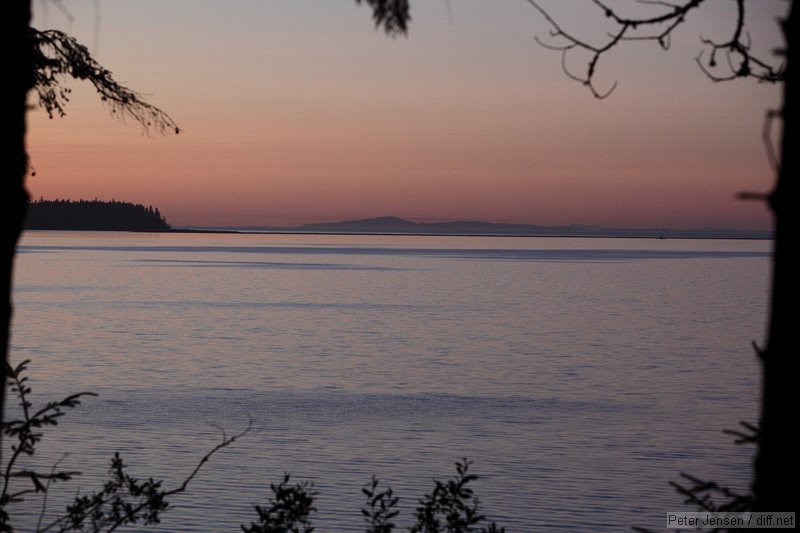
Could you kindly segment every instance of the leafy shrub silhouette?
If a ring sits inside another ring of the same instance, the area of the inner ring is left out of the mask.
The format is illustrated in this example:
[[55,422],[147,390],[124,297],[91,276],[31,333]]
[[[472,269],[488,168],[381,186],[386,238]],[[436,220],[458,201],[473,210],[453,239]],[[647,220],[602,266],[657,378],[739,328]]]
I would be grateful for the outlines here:
[[367,498],[367,506],[361,509],[362,514],[369,525],[366,533],[391,533],[395,526],[392,520],[399,513],[395,508],[400,498],[393,495],[391,487],[387,488],[386,490],[378,491],[379,479],[373,475],[371,484],[362,488],[362,492]]
[[[0,532],[14,532],[9,506],[23,501],[28,495],[41,493],[44,499],[35,532],[54,531],[64,532],[74,531],[111,532],[124,525],[143,524],[159,524],[161,513],[169,508],[168,497],[185,491],[202,467],[216,452],[230,445],[250,430],[252,422],[240,433],[229,437],[222,431],[222,441],[205,455],[179,486],[168,490],[161,487],[163,483],[152,478],[141,481],[127,473],[124,462],[117,452],[112,459],[108,480],[101,489],[88,496],[77,496],[72,504],[67,505],[65,512],[47,524],[42,524],[47,504],[46,497],[52,483],[71,480],[81,472],[58,470],[60,461],[46,473],[16,467],[21,455],[34,456],[37,444],[43,439],[43,428],[55,426],[68,409],[76,408],[85,396],[98,396],[90,392],[77,393],[55,402],[50,402],[35,410],[29,396],[31,389],[27,384],[28,379],[24,374],[30,360],[25,360],[14,368],[6,367],[11,392],[16,394],[22,413],[22,418],[4,421],[0,427],[0,433],[12,439],[11,456],[0,472],[2,487],[0,494]],[[12,488],[12,480],[27,479],[31,485],[18,489]]]
[[486,520],[486,517],[478,513],[479,503],[472,489],[468,485],[478,477],[467,472],[472,461],[464,460],[455,463],[458,476],[454,479],[443,482],[434,479],[435,489],[429,494],[425,495],[416,511],[417,522],[411,529],[411,533],[437,533],[441,532],[456,533],[465,533],[475,531],[490,533],[504,530],[498,529],[495,523],[491,523],[488,527],[478,530],[472,527]]
[[[21,456],[33,456],[44,435],[43,428],[55,426],[68,409],[76,408],[84,397],[97,396],[90,392],[77,393],[35,409],[29,398],[31,391],[25,373],[30,360],[25,360],[15,368],[7,367],[8,382],[21,408],[21,418],[9,420],[0,424],[0,433],[12,440],[10,457],[0,471],[2,490],[0,494],[0,532],[15,532],[10,508],[32,494],[43,497],[42,508],[35,531],[39,533],[49,531],[67,532],[72,531],[111,532],[123,526],[159,524],[163,511],[170,509],[169,497],[187,490],[188,485],[216,452],[232,444],[251,430],[252,420],[242,432],[229,436],[222,430],[222,440],[199,460],[195,467],[177,488],[165,489],[162,481],[150,477],[142,481],[129,474],[119,453],[114,453],[109,470],[109,478],[99,490],[87,495],[79,495],[55,518],[43,524],[48,492],[53,483],[70,481],[81,472],[59,470],[60,460],[46,472],[17,467]],[[478,510],[478,500],[469,484],[478,477],[467,472],[471,462],[464,459],[456,463],[457,477],[444,482],[434,480],[434,490],[421,499],[415,515],[416,523],[409,529],[413,533],[495,533],[504,531],[493,523],[481,529],[476,528],[487,520]],[[280,483],[271,485],[272,495],[267,506],[254,506],[259,520],[241,528],[244,533],[313,533],[311,518],[316,509],[313,501],[317,495],[313,483],[307,481],[291,484],[291,474],[285,473]],[[390,488],[379,490],[379,479],[373,475],[372,481],[361,490],[368,500],[361,512],[367,524],[367,533],[391,533],[396,527],[392,520],[399,514],[396,508],[399,500]],[[22,488],[14,488],[14,482],[28,480]]]
[[313,505],[314,497],[318,494],[313,488],[313,483],[306,481],[289,486],[290,474],[285,473],[282,483],[270,485],[275,497],[270,500],[270,506],[266,508],[256,505],[255,509],[259,517],[259,524],[251,523],[250,527],[240,526],[245,533],[312,533],[314,529],[310,524],[310,515],[317,510]]

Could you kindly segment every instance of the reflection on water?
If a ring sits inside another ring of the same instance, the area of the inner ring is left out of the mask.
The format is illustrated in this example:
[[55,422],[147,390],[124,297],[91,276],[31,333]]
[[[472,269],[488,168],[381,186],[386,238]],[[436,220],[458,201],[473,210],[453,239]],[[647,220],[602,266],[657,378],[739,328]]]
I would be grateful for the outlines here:
[[430,478],[451,476],[455,459],[471,457],[481,478],[476,487],[488,515],[514,531],[620,530],[634,524],[661,528],[664,512],[681,506],[667,483],[681,470],[745,486],[749,476],[749,449],[733,446],[719,430],[756,417],[758,368],[748,345],[763,333],[769,243],[753,241],[713,241],[357,236],[120,234],[33,232],[25,236],[16,266],[14,359],[31,358],[33,391],[49,398],[81,390],[100,392],[49,436],[42,461],[70,450],[67,462],[87,472],[79,483],[84,491],[94,486],[114,450],[121,450],[137,475],[158,474],[177,482],[220,437],[213,421],[234,432],[254,417],[256,431],[219,455],[166,516],[163,530],[221,531],[254,518],[252,504],[264,503],[270,485],[286,471],[315,482],[321,493],[317,524],[323,531],[360,529],[361,488],[374,472],[396,489],[407,521],[418,497],[431,488]]

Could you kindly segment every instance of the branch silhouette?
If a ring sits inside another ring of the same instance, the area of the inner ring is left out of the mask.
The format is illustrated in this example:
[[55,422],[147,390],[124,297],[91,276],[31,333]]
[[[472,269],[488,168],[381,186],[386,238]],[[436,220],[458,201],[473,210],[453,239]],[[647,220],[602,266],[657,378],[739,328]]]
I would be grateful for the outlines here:
[[34,86],[40,104],[51,118],[55,116],[65,117],[65,107],[69,101],[71,89],[63,84],[68,79],[84,80],[91,83],[111,112],[122,120],[130,118],[141,124],[146,132],[155,131],[161,134],[172,133],[179,133],[180,129],[169,115],[157,107],[145,101],[140,94],[120,84],[113,78],[112,73],[97,62],[91,55],[88,49],[74,38],[58,30],[39,30],[29,27],[29,36],[33,46]]
[[[592,0],[593,4],[614,24],[615,28],[607,34],[604,42],[594,44],[566,30],[535,0],[526,1],[541,14],[552,28],[548,35],[557,42],[549,43],[536,36],[536,40],[542,47],[562,53],[562,68],[567,77],[586,86],[596,98],[603,99],[609,96],[617,86],[616,80],[607,90],[599,90],[594,82],[600,58],[625,41],[656,41],[664,51],[670,48],[672,32],[684,22],[690,11],[701,6],[706,0],[692,0],[679,4],[657,1],[640,0],[635,3],[654,6],[662,11],[655,15],[634,17],[624,15],[616,9],[599,0]],[[752,77],[760,81],[773,83],[783,81],[785,69],[783,65],[775,67],[752,55],[748,36],[744,30],[746,16],[744,0],[736,0],[737,16],[734,31],[730,40],[721,43],[701,37],[701,42],[704,47],[695,59],[701,69],[712,81],[726,81],[744,77]],[[583,72],[579,74],[572,73],[567,66],[567,55],[573,50],[582,50],[589,53],[589,59]],[[717,56],[724,53],[728,70],[723,73],[717,73],[718,61]]]
[[[25,374],[29,361],[25,360],[15,367],[6,369],[11,390],[16,395],[21,412],[20,418],[9,420],[0,424],[0,431],[12,440],[11,454],[0,474],[2,486],[0,493],[0,531],[13,531],[9,506],[22,502],[29,495],[42,494],[42,505],[35,532],[40,533],[48,531],[80,531],[111,532],[125,525],[141,523],[146,525],[160,522],[160,513],[170,507],[167,498],[186,491],[203,467],[217,452],[229,446],[252,430],[252,418],[241,432],[230,436],[220,427],[221,441],[203,456],[181,484],[171,489],[162,489],[162,482],[150,478],[140,481],[129,474],[119,453],[114,454],[109,471],[110,478],[99,491],[83,496],[78,495],[62,514],[43,526],[47,503],[47,496],[53,483],[69,481],[82,472],[63,470],[59,468],[65,453],[46,473],[30,468],[16,468],[21,455],[33,456],[46,428],[56,426],[66,410],[76,408],[84,397],[98,395],[90,392],[72,394],[59,401],[49,402],[39,409],[34,409],[29,397],[31,389],[27,384],[28,379]],[[28,480],[29,484],[19,488],[11,487],[14,480]]]

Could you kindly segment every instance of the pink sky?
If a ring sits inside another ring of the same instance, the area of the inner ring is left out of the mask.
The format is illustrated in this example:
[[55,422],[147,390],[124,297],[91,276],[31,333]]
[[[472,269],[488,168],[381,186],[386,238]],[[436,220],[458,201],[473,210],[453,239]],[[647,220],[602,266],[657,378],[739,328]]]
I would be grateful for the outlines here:
[[[653,43],[629,43],[601,61],[599,84],[620,83],[612,97],[600,102],[562,73],[559,54],[539,48],[533,36],[547,36],[547,25],[525,2],[449,2],[412,2],[413,23],[408,38],[391,39],[374,30],[368,10],[345,0],[334,2],[240,0],[183,2],[150,0],[140,2],[100,2],[99,18],[91,2],[64,2],[74,17],[72,23],[53,7],[36,15],[36,26],[66,29],[91,47],[97,42],[97,58],[126,84],[169,113],[184,130],[179,136],[147,137],[136,124],[113,121],[89,88],[76,83],[67,118],[48,120],[43,110],[30,113],[29,150],[36,173],[27,183],[34,198],[113,198],[158,206],[173,225],[225,226],[250,225],[290,226],[304,223],[392,215],[420,221],[466,219],[551,225],[577,223],[635,227],[770,227],[764,205],[733,200],[736,191],[768,191],[773,179],[761,138],[765,110],[780,103],[779,87],[748,81],[713,85],[694,64],[702,36],[726,36],[733,3],[717,3],[697,12],[675,35],[671,51],[663,52]],[[781,42],[773,16],[782,12],[785,1],[749,2],[752,38],[764,57]],[[603,31],[589,2],[559,2],[561,20],[588,33]]]

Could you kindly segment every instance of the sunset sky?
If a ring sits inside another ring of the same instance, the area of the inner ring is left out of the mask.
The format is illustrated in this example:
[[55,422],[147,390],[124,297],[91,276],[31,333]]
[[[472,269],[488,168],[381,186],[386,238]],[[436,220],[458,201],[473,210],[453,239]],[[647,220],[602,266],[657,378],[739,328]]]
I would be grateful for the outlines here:
[[[774,180],[761,137],[765,111],[780,104],[780,87],[750,80],[713,84],[695,65],[701,37],[728,38],[733,27],[733,1],[710,0],[676,31],[668,53],[651,42],[628,43],[601,59],[597,84],[601,89],[619,81],[615,94],[600,102],[562,72],[560,54],[540,48],[534,37],[547,38],[548,25],[525,0],[481,1],[444,0],[412,2],[412,22],[408,37],[391,38],[374,28],[370,10],[349,0],[140,0],[63,1],[71,20],[54,3],[35,2],[35,27],[62,29],[79,38],[118,79],[170,114],[184,131],[176,136],[144,135],[139,124],[114,120],[89,87],[75,82],[67,118],[49,120],[42,109],[29,113],[28,147],[36,174],[27,180],[33,198],[110,198],[157,206],[173,225],[218,226],[292,226],[304,223],[394,215],[417,221],[468,219],[553,225],[580,223],[620,227],[674,228],[721,227],[760,229],[769,227],[769,216],[763,204],[734,200],[736,191],[767,191]],[[775,18],[786,9],[787,1],[748,2],[748,25],[756,54],[771,60],[771,50],[782,43]],[[604,16],[587,0],[549,2],[558,21],[589,38],[603,33]],[[575,56],[575,72],[584,64]]]

